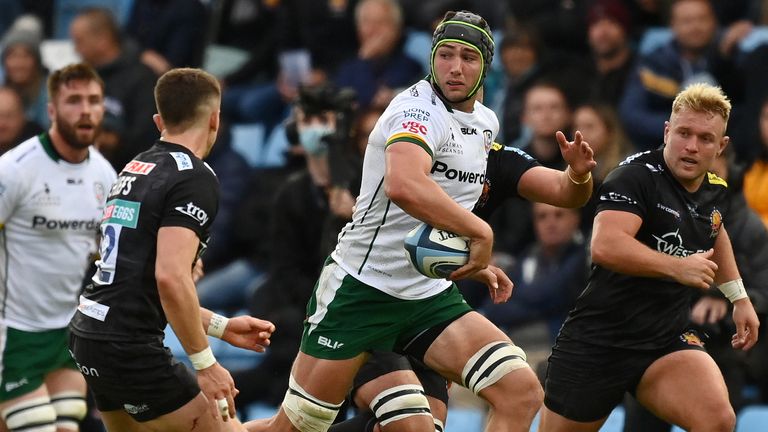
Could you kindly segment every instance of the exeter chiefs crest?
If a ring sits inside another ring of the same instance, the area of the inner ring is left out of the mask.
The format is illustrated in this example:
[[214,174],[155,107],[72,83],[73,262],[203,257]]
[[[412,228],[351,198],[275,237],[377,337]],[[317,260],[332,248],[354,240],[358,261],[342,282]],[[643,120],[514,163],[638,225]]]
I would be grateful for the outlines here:
[[717,236],[722,225],[722,214],[717,209],[713,209],[712,213],[710,215],[710,225],[711,229],[710,238],[713,238]]
[[491,148],[491,146],[493,142],[492,131],[487,129],[483,131],[483,135],[484,143],[485,153],[488,154]]

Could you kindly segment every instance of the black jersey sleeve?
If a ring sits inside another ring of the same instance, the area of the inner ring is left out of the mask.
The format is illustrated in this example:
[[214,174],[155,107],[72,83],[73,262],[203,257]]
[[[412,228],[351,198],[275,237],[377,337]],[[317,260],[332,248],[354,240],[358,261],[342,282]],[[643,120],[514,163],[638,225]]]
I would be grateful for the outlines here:
[[598,190],[598,200],[596,213],[606,210],[615,210],[633,213],[644,219],[648,210],[648,206],[652,201],[652,195],[655,191],[653,179],[648,168],[638,164],[627,164],[619,167],[610,172]]
[[509,198],[518,197],[518,183],[523,174],[530,169],[540,165],[537,160],[522,150],[512,147],[506,147],[495,142],[489,153],[483,191],[474,208],[474,213],[486,221],[494,211]]
[[171,187],[166,197],[166,204],[164,208],[160,226],[177,226],[189,228],[196,233],[201,240],[205,240],[208,231],[216,215],[218,208],[218,182],[212,173],[203,167],[190,171]]

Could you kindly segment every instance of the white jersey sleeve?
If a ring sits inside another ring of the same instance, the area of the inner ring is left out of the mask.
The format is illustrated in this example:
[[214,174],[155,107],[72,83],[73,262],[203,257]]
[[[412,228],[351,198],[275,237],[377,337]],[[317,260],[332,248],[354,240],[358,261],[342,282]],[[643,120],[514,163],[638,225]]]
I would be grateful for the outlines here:
[[401,93],[396,97],[383,115],[380,124],[380,131],[385,139],[385,147],[396,142],[409,142],[421,146],[433,159],[440,146],[447,142],[450,137],[450,130],[447,117],[444,108],[435,106],[429,99],[418,92],[418,87],[414,86],[410,91]]

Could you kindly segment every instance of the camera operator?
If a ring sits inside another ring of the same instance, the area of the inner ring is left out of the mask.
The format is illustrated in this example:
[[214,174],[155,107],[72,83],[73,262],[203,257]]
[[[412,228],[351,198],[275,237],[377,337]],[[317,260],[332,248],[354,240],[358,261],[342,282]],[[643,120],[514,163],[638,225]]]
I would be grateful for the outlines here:
[[279,337],[274,338],[265,358],[255,369],[232,373],[237,386],[241,391],[236,401],[239,407],[255,401],[279,404],[285,393],[292,361],[298,351],[305,307],[325,258],[329,253],[343,224],[350,220],[356,196],[359,190],[361,155],[352,130],[355,111],[353,102],[355,94],[326,85],[301,89],[299,100],[294,109],[292,120],[286,127],[288,138],[294,146],[291,152],[294,156],[304,156],[305,167],[294,172],[279,186],[274,199],[268,237],[270,256],[270,265],[266,282],[257,290],[253,299],[251,310],[264,314],[264,319],[271,319],[280,330]]

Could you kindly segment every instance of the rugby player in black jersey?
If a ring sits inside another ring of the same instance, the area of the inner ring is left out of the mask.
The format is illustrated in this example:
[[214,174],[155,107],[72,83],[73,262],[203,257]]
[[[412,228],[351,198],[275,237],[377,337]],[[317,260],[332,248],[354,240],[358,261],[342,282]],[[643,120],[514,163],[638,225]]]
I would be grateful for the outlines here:
[[[234,345],[262,351],[274,328],[271,323],[249,317],[223,318],[199,307],[191,270],[205,247],[218,204],[218,182],[214,173],[201,159],[209,154],[219,127],[220,86],[213,76],[199,69],[174,69],[161,76],[154,90],[159,114],[153,117],[162,135],[152,148],[138,155],[124,167],[109,194],[101,224],[102,240],[97,270],[81,298],[78,310],[71,322],[70,349],[92,392],[107,429],[111,431],[155,430],[162,431],[210,431],[231,430],[237,422],[223,423],[234,416],[233,398],[237,392],[230,374],[215,361],[205,333],[219,337]],[[163,345],[164,329],[167,323],[171,325],[196,370],[196,375],[175,359]]]
[[664,148],[631,156],[609,174],[598,192],[599,199],[591,245],[593,266],[587,286],[576,302],[561,330],[550,357],[545,387],[545,402],[539,432],[566,432],[597,431],[627,391],[632,393],[639,402],[660,418],[690,431],[733,431],[735,418],[723,378],[716,364],[704,349],[699,335],[687,329],[691,295],[697,290],[708,290],[714,283],[733,304],[733,319],[738,330],[732,339],[733,349],[748,350],[756,343],[759,323],[739,275],[726,229],[728,222],[727,183],[708,171],[730,140],[725,134],[731,104],[719,88],[705,84],[693,84],[675,98],[669,120],[664,127]]

